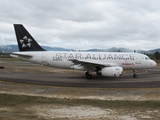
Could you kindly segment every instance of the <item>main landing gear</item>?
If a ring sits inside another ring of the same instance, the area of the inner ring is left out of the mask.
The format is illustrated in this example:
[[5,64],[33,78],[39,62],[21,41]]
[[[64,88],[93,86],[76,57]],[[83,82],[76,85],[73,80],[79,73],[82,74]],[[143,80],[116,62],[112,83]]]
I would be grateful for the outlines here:
[[88,70],[85,74],[87,79],[92,79],[92,76],[89,72]]
[[[92,73],[91,75],[89,71],[88,70],[85,74],[86,78],[88,79],[92,79]],[[135,70],[133,70],[133,76],[134,78],[138,78],[138,75],[137,75]]]
[[137,75],[135,70],[133,70],[133,76],[134,78],[138,78],[138,75]]

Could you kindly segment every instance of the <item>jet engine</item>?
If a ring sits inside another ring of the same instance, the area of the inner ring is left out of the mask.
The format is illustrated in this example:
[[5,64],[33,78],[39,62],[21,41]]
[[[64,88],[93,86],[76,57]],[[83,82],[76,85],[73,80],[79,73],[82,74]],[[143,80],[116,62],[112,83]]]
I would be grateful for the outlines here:
[[101,73],[102,76],[115,77],[120,77],[118,76],[122,75],[123,71],[123,68],[121,67],[104,67],[106,68],[102,68]]

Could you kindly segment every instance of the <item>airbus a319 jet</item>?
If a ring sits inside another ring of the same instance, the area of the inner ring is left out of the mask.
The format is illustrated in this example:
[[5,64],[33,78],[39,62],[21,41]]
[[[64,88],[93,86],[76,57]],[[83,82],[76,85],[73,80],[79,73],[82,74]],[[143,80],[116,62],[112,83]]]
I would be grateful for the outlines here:
[[143,54],[138,53],[118,52],[88,52],[58,51],[47,51],[42,48],[31,35],[25,28],[23,25],[19,24],[14,24],[14,27],[20,52],[13,52],[10,57],[14,57],[22,59],[43,65],[59,68],[69,69],[80,70],[85,71],[85,75],[87,79],[91,79],[92,78],[92,74],[94,71],[98,75],[100,75],[110,77],[118,77],[122,75],[124,69],[133,70],[133,77],[137,79],[138,76],[134,70],[151,68],[156,66],[156,62],[152,60],[147,56]]

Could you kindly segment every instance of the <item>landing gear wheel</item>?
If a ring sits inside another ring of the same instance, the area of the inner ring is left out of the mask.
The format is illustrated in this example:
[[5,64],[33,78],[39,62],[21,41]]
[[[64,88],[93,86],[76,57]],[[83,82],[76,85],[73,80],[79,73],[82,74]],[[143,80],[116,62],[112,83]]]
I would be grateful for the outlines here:
[[136,74],[133,75],[134,78],[138,78],[138,75]]
[[135,70],[133,70],[133,76],[134,78],[138,78],[138,75],[137,75]]
[[87,79],[92,79],[92,76],[89,72],[88,70],[85,74],[85,75]]
[[86,77],[88,78],[86,79],[92,79],[92,75],[90,74],[89,73]]
[[85,74],[86,78],[87,77],[89,73],[88,70]]

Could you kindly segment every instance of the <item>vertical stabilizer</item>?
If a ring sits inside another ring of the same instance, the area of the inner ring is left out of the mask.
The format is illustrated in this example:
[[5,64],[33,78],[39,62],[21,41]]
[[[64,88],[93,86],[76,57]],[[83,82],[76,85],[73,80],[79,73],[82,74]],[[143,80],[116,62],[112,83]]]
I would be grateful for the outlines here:
[[45,51],[35,40],[25,28],[23,25],[19,24],[14,24],[14,27],[16,35],[19,48],[20,51]]

